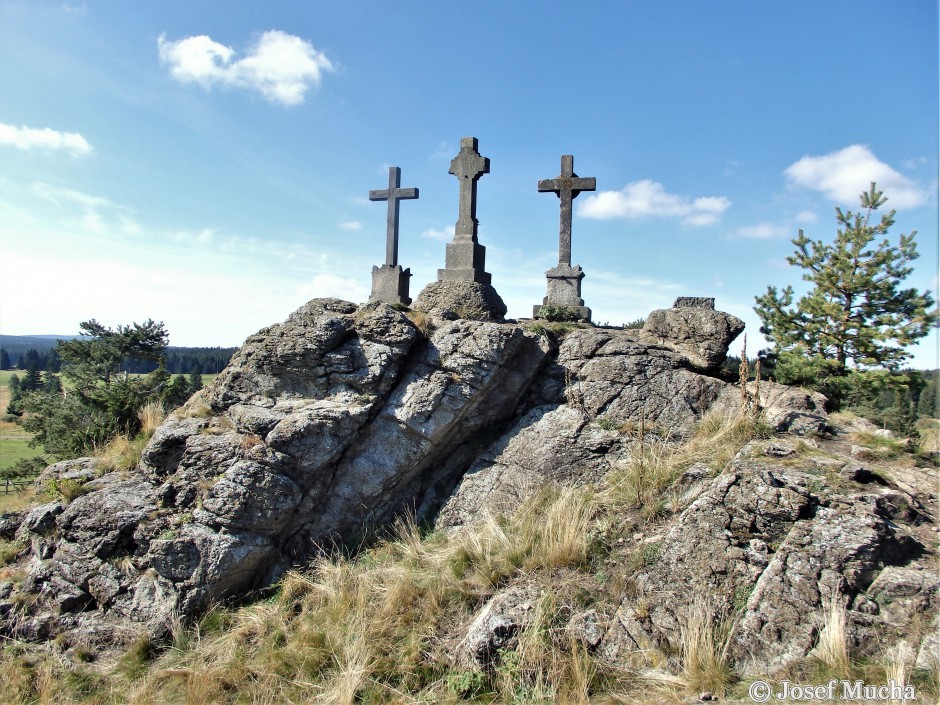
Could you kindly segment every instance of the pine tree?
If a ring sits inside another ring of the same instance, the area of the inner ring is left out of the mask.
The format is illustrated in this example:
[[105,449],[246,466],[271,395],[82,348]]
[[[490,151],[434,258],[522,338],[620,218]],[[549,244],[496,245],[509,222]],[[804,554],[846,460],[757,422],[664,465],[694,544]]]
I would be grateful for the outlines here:
[[165,408],[169,410],[177,408],[187,401],[190,395],[189,383],[184,375],[179,374],[173,377],[164,389],[161,397]]
[[34,363],[29,366],[21,383],[21,391],[25,393],[26,392],[37,390],[42,386],[42,381],[41,374]]
[[194,394],[203,388],[203,384],[201,372],[202,372],[202,368],[199,362],[196,362],[193,366],[188,378],[189,388],[189,393],[190,395]]
[[0,369],[5,370],[11,369],[12,365],[9,355],[6,350],[0,350]]
[[167,346],[167,334],[163,324],[152,321],[109,329],[94,320],[81,323],[82,337],[67,341],[59,341],[57,350],[62,362],[62,373],[69,383],[69,393],[65,395],[35,390],[22,398],[21,407],[26,413],[23,423],[24,429],[34,434],[34,442],[43,445],[46,451],[58,457],[73,457],[101,446],[118,433],[136,434],[140,427],[139,411],[145,403],[158,397],[162,381],[155,376],[139,379],[119,373],[123,362],[128,359],[160,361]]
[[58,375],[52,372],[47,371],[43,376],[43,380],[40,388],[45,392],[51,394],[60,394],[63,389],[61,381]]
[[896,245],[886,238],[875,245],[875,239],[886,235],[894,222],[895,211],[883,214],[879,222],[872,224],[872,215],[888,200],[873,182],[870,190],[861,195],[861,211],[856,213],[835,208],[839,227],[834,244],[810,240],[801,230],[793,242],[797,249],[787,262],[804,270],[802,278],[814,286],[794,305],[794,287],[788,286],[781,291],[769,286],[766,295],[757,297],[755,310],[762,321],[761,332],[774,344],[777,357],[775,372],[780,382],[813,385],[838,398],[841,393],[839,380],[856,370],[880,369],[894,372],[910,355],[905,348],[926,335],[938,319],[930,293],[902,287],[902,283],[913,270],[908,264],[916,258],[915,231],[908,235],[901,234]]

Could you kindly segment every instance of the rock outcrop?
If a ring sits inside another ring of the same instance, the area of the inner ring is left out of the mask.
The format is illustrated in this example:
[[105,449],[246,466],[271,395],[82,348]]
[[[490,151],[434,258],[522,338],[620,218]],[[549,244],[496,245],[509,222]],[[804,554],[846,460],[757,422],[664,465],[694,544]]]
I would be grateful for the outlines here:
[[[635,665],[655,651],[677,653],[689,610],[697,605],[730,627],[730,655],[743,674],[772,673],[811,653],[825,627],[829,605],[845,606],[849,650],[855,655],[874,656],[886,645],[910,638],[926,642],[935,636],[932,631],[912,633],[911,624],[936,612],[940,583],[928,545],[937,541],[927,529],[937,501],[924,497],[923,490],[936,482],[936,471],[918,470],[920,491],[912,493],[873,473],[858,475],[859,481],[838,481],[838,471],[852,461],[837,451],[803,454],[791,445],[788,465],[780,465],[781,442],[752,442],[653,542],[647,565],[635,577],[635,590],[611,617],[599,649],[605,658],[620,665]],[[924,512],[924,501],[933,506]]]
[[[51,465],[40,480],[78,487],[71,499],[48,502],[20,515],[0,518],[0,533],[24,549],[19,583],[0,583],[0,630],[19,638],[114,644],[166,630],[174,619],[192,617],[217,600],[267,586],[292,565],[306,562],[330,545],[359,542],[404,513],[456,532],[490,514],[507,513],[546,485],[597,485],[634,451],[629,430],[638,426],[670,439],[683,439],[707,411],[739,405],[740,390],[717,373],[741,321],[693,300],[651,315],[642,331],[578,327],[558,337],[539,327],[470,319],[449,303],[417,315],[381,303],[360,306],[334,299],[318,299],[248,339],[222,374],[159,427],[134,470],[101,474],[92,458]],[[637,653],[674,653],[683,611],[699,595],[719,614],[736,615],[733,656],[761,668],[781,665],[812,648],[819,626],[804,618],[834,596],[847,602],[858,642],[873,630],[898,632],[935,603],[937,582],[925,568],[926,543],[909,529],[932,511],[932,499],[917,493],[917,474],[876,482],[880,475],[832,459],[790,463],[796,447],[784,442],[745,448],[722,475],[694,465],[678,482],[672,523],[664,528],[631,591],[609,615],[596,610],[578,614],[568,630],[613,664],[628,665]],[[532,594],[512,586],[482,607],[459,645],[458,661],[477,665],[513,643],[532,621]],[[764,384],[759,393],[778,429],[812,434],[825,428],[824,399]],[[841,491],[828,490],[819,475],[837,477]]]
[[[218,378],[157,430],[136,469],[90,480],[71,504],[23,522],[19,533],[35,545],[22,589],[40,597],[28,610],[6,604],[6,630],[20,636],[44,638],[54,631],[69,631],[85,638],[114,642],[143,629],[158,633],[176,614],[193,615],[215,600],[270,584],[286,567],[308,559],[330,543],[354,542],[403,513],[423,515],[439,506],[487,439],[504,431],[547,359],[548,341],[519,327],[467,320],[443,321],[427,336],[403,313],[383,303],[360,307],[334,299],[312,300],[282,324],[265,329],[249,339]],[[87,479],[87,460],[50,468],[49,474]]]

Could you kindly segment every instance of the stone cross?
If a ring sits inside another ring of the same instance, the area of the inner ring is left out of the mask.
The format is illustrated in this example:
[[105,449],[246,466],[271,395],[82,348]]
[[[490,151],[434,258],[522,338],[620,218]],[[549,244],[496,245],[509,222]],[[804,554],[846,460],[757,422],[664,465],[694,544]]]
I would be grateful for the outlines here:
[[398,264],[399,216],[399,201],[406,199],[416,199],[420,196],[417,188],[400,188],[401,169],[396,166],[390,166],[389,171],[388,189],[369,191],[369,201],[388,201],[387,222],[386,266],[394,266]]
[[490,164],[489,159],[481,156],[478,152],[478,140],[474,137],[463,137],[461,141],[461,148],[458,154],[451,162],[449,173],[460,178],[459,206],[459,216],[455,228],[455,241],[470,240],[477,243],[476,197],[477,193],[477,182],[481,175],[490,172]]
[[561,174],[558,178],[539,180],[538,185],[538,192],[555,192],[560,200],[559,257],[559,265],[571,266],[571,238],[572,216],[572,200],[582,191],[594,191],[596,187],[596,177],[580,178],[573,172],[573,155],[561,155]]

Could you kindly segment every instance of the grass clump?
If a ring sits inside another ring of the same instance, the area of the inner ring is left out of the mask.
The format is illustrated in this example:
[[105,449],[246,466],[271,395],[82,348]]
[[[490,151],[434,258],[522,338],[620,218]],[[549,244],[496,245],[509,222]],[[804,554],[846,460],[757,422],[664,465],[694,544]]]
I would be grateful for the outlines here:
[[576,309],[567,306],[547,304],[540,307],[537,314],[539,319],[555,322],[571,322],[580,320],[581,316]]
[[733,625],[716,614],[715,607],[707,599],[699,597],[693,600],[682,617],[680,624],[680,649],[682,664],[682,677],[689,693],[697,693],[706,691],[723,698],[733,676],[729,661],[729,648]]
[[824,600],[820,617],[821,621],[821,629],[817,643],[811,654],[828,673],[837,678],[844,679],[850,678],[852,674],[852,665],[849,655],[847,630],[846,601],[841,596],[834,594]]
[[425,337],[430,337],[434,330],[432,319],[423,311],[412,309],[407,309],[405,315]]
[[874,459],[893,460],[901,457],[907,453],[908,447],[906,442],[888,436],[862,431],[852,434],[851,439],[855,444],[862,447],[862,451],[857,455],[867,459]]
[[704,464],[715,474],[721,471],[747,441],[754,439],[770,437],[770,428],[761,420],[750,414],[730,414],[714,411],[703,417],[687,441],[681,442],[668,434],[662,435],[647,432],[643,424],[629,428],[623,427],[626,432],[635,436],[629,459],[614,470],[609,479],[611,488],[620,501],[632,505],[642,505],[652,509],[683,472],[696,463]]

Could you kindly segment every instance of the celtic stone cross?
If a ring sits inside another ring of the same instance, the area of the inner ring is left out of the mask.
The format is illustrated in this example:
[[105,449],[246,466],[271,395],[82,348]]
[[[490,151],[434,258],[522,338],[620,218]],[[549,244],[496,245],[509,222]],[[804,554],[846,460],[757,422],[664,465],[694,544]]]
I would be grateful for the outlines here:
[[450,165],[449,173],[456,176],[460,179],[459,203],[459,216],[456,224],[454,241],[470,240],[477,243],[476,197],[477,193],[477,182],[481,175],[490,172],[490,164],[489,159],[481,156],[478,152],[478,140],[473,137],[463,137],[461,141],[461,149]]

